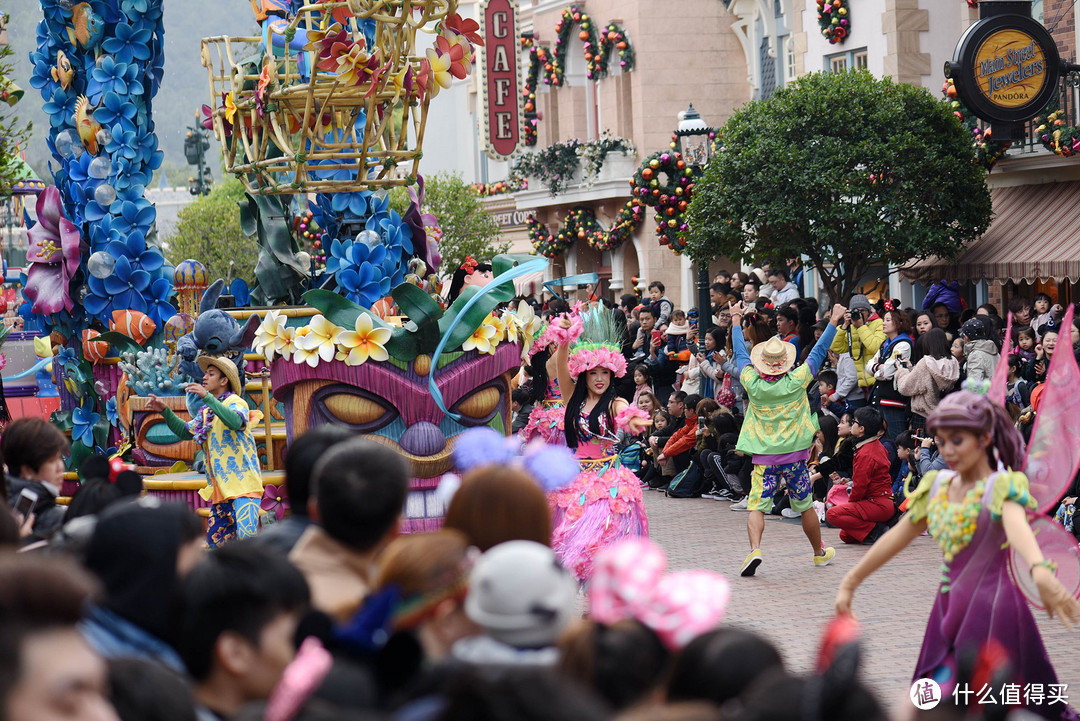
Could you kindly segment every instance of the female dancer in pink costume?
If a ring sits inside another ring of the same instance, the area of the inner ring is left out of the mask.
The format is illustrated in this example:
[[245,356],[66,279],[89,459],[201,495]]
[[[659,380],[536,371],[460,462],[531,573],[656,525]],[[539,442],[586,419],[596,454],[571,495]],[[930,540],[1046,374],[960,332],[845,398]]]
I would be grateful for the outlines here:
[[[942,582],[932,609],[913,678],[937,680],[945,695],[951,694],[957,683],[957,654],[979,649],[993,639],[1007,651],[1014,679],[1024,684],[1041,684],[1045,690],[1058,683],[1023,591],[1016,584],[1031,581],[1040,603],[1052,617],[1057,614],[1066,626],[1080,620],[1080,604],[1055,576],[1058,564],[1045,558],[1029,523],[1028,510],[1038,507],[1030,492],[1028,475],[1010,469],[1023,467],[1023,442],[1006,412],[984,395],[967,390],[948,395],[928,418],[927,429],[936,435],[939,451],[952,470],[928,473],[909,497],[909,513],[887,533],[845,577],[836,596],[836,612],[850,615],[853,593],[861,582],[928,529],[944,551]],[[1047,719],[1080,719],[1066,703],[1028,704],[1028,710]],[[1051,535],[1043,526],[1040,533]]]
[[[599,550],[622,538],[648,535],[648,525],[639,480],[633,472],[622,466],[615,448],[617,430],[623,427],[638,435],[648,427],[647,415],[616,395],[613,381],[626,373],[626,362],[621,353],[617,329],[609,311],[597,310],[587,314],[585,318],[561,318],[552,322],[554,337],[559,344],[557,355],[559,386],[564,391],[566,440],[581,464],[581,472],[571,485],[549,494],[553,520],[552,547],[562,564],[585,583],[591,575],[594,557]],[[572,351],[569,345],[576,340]]]
[[519,434],[522,441],[527,444],[538,437],[550,445],[566,446],[564,430],[564,417],[565,413],[557,375],[557,363],[554,353],[556,345],[552,339],[552,325],[544,327],[530,349],[530,371],[532,382],[531,399],[534,405],[526,425]]

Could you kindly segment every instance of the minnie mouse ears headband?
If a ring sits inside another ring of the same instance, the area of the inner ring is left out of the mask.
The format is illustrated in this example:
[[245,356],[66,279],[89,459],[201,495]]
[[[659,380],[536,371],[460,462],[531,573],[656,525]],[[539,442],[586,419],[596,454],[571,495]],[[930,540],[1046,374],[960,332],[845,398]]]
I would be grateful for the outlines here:
[[[516,437],[507,437],[487,427],[481,427],[468,430],[458,436],[453,452],[454,464],[458,472],[463,474],[474,468],[486,466],[509,466],[523,471],[546,492],[554,491],[570,483],[580,471],[577,461],[568,448],[548,445],[539,440],[527,445],[523,452],[519,451],[520,443]],[[443,502],[448,506],[460,485],[460,478],[452,473],[443,477],[439,489]]]

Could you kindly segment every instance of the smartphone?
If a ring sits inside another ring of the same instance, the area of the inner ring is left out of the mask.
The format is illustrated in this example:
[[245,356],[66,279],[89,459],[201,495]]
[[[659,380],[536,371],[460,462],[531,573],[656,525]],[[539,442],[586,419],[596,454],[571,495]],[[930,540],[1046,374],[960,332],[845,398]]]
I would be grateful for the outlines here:
[[662,333],[658,330],[653,330],[652,333],[652,338],[653,342],[658,344],[662,342]]
[[21,492],[17,501],[14,509],[16,513],[20,514],[23,519],[27,518],[37,501],[39,497],[38,493],[25,487]]

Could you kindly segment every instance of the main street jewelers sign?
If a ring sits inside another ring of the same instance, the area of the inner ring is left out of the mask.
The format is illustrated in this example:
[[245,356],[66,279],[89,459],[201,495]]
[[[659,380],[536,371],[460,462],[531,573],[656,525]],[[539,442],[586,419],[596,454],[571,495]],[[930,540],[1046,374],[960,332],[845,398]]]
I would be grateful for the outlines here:
[[522,113],[521,71],[518,50],[520,39],[520,30],[518,22],[518,0],[484,0],[480,9],[480,24],[485,43],[479,50],[482,60],[479,64],[481,71],[479,92],[481,109],[479,119],[481,142],[488,156],[497,160],[505,160],[519,148],[523,132]]
[[1029,16],[1000,10],[1014,9],[1024,3],[981,4],[982,18],[967,29],[958,42],[955,53],[956,59],[945,63],[945,74],[954,80],[960,98],[977,116],[994,124],[1013,125],[1029,120],[1043,111],[1055,96],[1062,67],[1056,44],[1049,32],[1038,22]]

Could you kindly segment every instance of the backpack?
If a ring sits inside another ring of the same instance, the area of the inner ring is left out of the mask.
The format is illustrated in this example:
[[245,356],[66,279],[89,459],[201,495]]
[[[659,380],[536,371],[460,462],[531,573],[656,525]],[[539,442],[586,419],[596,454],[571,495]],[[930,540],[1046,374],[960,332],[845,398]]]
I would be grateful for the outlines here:
[[700,497],[704,491],[705,479],[703,472],[697,464],[692,462],[688,468],[678,473],[669,483],[664,495],[674,498],[689,498]]

